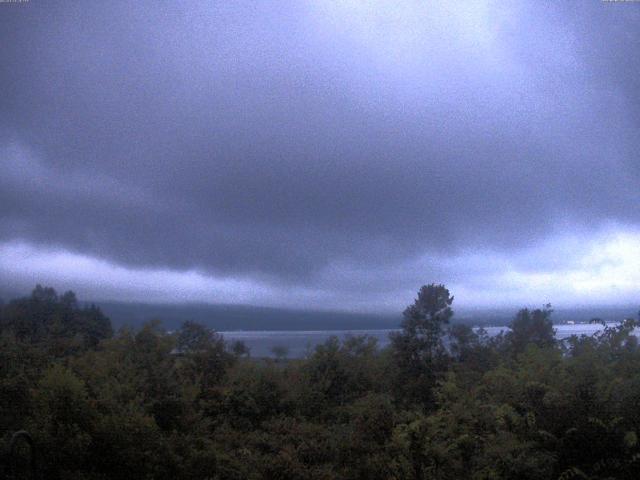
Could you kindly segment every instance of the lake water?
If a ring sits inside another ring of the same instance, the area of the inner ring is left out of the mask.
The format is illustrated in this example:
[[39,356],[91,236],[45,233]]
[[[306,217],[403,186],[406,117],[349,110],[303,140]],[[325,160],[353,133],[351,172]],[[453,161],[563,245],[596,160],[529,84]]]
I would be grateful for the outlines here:
[[[336,336],[341,339],[351,336],[362,335],[367,335],[377,338],[379,347],[386,347],[389,343],[389,333],[399,330],[391,329],[381,329],[377,330],[357,330],[295,331],[234,331],[220,332],[227,341],[242,340],[250,349],[251,355],[255,357],[273,356],[272,349],[277,346],[283,346],[288,348],[288,358],[301,358],[312,352],[315,346],[322,343],[332,336]],[[561,324],[553,326],[556,330],[556,338],[561,339],[567,338],[573,335],[591,335],[602,329],[602,325],[596,324]],[[493,326],[484,328],[491,337],[509,329],[504,326]]]

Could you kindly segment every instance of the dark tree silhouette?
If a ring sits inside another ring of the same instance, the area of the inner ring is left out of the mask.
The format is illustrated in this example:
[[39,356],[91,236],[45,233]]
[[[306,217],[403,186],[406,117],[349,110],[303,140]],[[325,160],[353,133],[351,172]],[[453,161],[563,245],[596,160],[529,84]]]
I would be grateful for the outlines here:
[[447,354],[443,342],[444,329],[454,314],[451,308],[454,299],[447,288],[443,285],[430,284],[421,288],[413,304],[406,308],[403,314],[402,331],[391,335],[391,343],[393,355],[400,372],[398,388],[405,392],[405,399],[410,402],[416,402],[428,405],[432,404],[432,390],[443,368]]
[[519,311],[510,326],[511,330],[506,336],[514,353],[519,353],[525,350],[526,346],[530,344],[534,344],[542,348],[553,346],[556,342],[551,315],[553,311],[550,304],[547,304],[541,309],[530,310],[526,308]]

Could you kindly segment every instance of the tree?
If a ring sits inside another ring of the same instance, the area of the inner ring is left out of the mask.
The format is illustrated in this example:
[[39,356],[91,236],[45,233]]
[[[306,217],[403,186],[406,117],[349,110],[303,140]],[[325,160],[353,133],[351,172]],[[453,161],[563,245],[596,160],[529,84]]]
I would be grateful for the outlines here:
[[443,342],[444,326],[448,324],[453,314],[451,307],[454,299],[447,288],[443,285],[429,284],[421,288],[414,303],[405,309],[401,332],[391,334],[391,346],[394,358],[399,370],[399,385],[398,392],[402,394],[401,399],[428,404],[432,401],[432,389],[438,377],[446,367],[446,349]]
[[185,356],[185,370],[195,382],[197,378],[204,391],[214,386],[224,377],[226,370],[233,362],[234,358],[232,354],[226,351],[226,345],[222,336],[200,324],[188,320],[180,328],[177,338],[177,351]]
[[271,348],[271,351],[276,358],[277,361],[279,362],[283,361],[288,357],[289,353],[289,347],[288,347],[284,345],[276,345]]
[[91,440],[90,434],[95,413],[91,408],[85,383],[70,370],[59,365],[54,365],[45,371],[34,394],[35,411],[34,418],[29,428],[34,435],[34,439],[45,457],[46,463],[45,474],[46,478],[70,478],[77,477],[84,467],[83,463]]
[[231,350],[234,355],[238,357],[250,357],[250,348],[246,344],[246,343],[240,340],[235,340],[231,346]]
[[525,350],[527,344],[533,344],[542,348],[554,346],[556,344],[555,335],[555,331],[550,317],[553,311],[550,304],[547,304],[541,309],[530,310],[526,308],[520,310],[510,325],[511,331],[505,336],[515,354],[520,353]]
[[97,306],[93,305],[85,308],[81,308],[74,293],[70,290],[59,296],[53,288],[37,285],[29,297],[20,298],[12,301],[1,309],[0,318],[0,332],[11,332],[18,340],[30,343],[46,343],[51,351],[62,355],[68,351],[74,351],[84,348],[94,348],[101,340],[112,337],[113,332],[110,320],[102,312]]
[[192,353],[205,350],[218,340],[215,332],[196,322],[191,321],[187,321],[183,323],[178,332],[177,345],[178,350],[182,353]]

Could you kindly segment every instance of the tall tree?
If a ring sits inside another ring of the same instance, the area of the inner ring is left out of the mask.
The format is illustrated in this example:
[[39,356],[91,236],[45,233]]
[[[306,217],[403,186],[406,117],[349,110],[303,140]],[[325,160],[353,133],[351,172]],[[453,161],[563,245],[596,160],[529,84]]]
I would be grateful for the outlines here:
[[550,304],[547,304],[541,309],[530,310],[526,308],[519,311],[510,326],[511,330],[506,337],[512,349],[515,354],[522,352],[530,344],[534,344],[541,348],[553,346],[556,342],[551,315],[553,311]]
[[233,364],[235,357],[226,350],[226,344],[222,336],[207,327],[192,321],[185,321],[178,332],[177,341],[177,349],[184,357],[183,367],[193,381],[197,380],[204,391],[216,385],[224,376],[228,367]]
[[406,308],[403,314],[402,331],[391,335],[391,344],[393,356],[399,372],[397,390],[402,396],[403,401],[416,402],[431,406],[433,400],[432,390],[437,380],[446,367],[446,359],[447,355],[443,340],[445,326],[449,323],[453,315],[452,305],[454,298],[444,285],[429,284],[421,287],[413,304]]

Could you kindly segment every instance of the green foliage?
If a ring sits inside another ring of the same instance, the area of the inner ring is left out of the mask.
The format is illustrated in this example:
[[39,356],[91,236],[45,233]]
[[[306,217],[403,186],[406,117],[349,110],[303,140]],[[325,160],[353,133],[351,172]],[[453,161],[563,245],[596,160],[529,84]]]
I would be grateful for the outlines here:
[[553,311],[549,303],[541,309],[530,310],[525,308],[519,311],[510,326],[511,330],[507,335],[507,340],[510,344],[512,351],[516,354],[521,353],[530,344],[534,344],[540,347],[546,347],[555,345],[555,333],[551,319],[551,314]]
[[443,285],[430,284],[421,288],[414,303],[403,312],[402,332],[391,334],[391,341],[393,356],[398,368],[397,383],[395,387],[400,394],[400,399],[406,402],[420,403],[431,408],[433,401],[433,388],[443,372],[446,368],[447,360],[447,353],[443,341],[444,328],[449,322],[453,314],[451,307],[454,298]]
[[588,337],[575,337],[559,343],[554,340],[549,308],[519,311],[509,333],[493,338],[464,326],[449,325],[453,298],[442,284],[422,287],[415,302],[405,312],[403,328],[387,350],[380,350],[372,337],[330,338],[303,359],[251,359],[243,346],[229,346],[219,334],[188,321],[175,334],[166,333],[158,322],[150,322],[138,331],[124,329],[113,334],[107,319],[95,308],[80,308],[73,294],[57,295],[53,289],[37,287],[30,297],[0,305],[0,466],[5,458],[11,432],[25,428],[31,432],[39,449],[44,478],[105,480],[115,478],[166,479],[417,479],[640,479],[640,348],[633,333],[639,322],[632,319]]
[[54,355],[63,356],[74,350],[94,347],[102,340],[110,337],[113,333],[109,319],[94,305],[87,307],[79,308],[74,292],[68,291],[59,297],[53,288],[47,288],[37,285],[29,297],[14,300],[3,306],[0,310],[0,334],[12,334],[17,341],[28,343],[46,345]]

